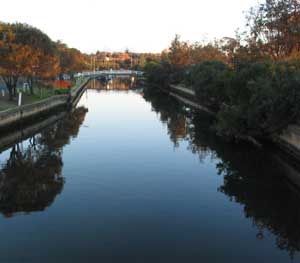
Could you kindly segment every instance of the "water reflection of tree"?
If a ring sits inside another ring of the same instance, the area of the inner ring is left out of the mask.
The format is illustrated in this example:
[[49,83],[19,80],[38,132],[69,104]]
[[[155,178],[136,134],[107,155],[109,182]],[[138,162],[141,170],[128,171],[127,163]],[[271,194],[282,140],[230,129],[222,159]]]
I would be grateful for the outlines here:
[[178,147],[180,140],[185,140],[187,136],[187,119],[182,108],[179,103],[177,103],[171,98],[167,96],[151,92],[147,92],[146,89],[144,93],[144,98],[151,103],[153,111],[159,114],[160,121],[166,125],[168,129],[168,133],[172,142],[173,142],[175,147]]
[[[224,183],[218,190],[227,195],[232,201],[237,202],[243,205],[245,216],[251,219],[258,228],[257,239],[264,239],[264,232],[269,231],[275,235],[276,239],[276,244],[279,249],[288,251],[291,256],[300,251],[300,217],[299,196],[297,192],[285,182],[282,176],[284,172],[281,166],[274,160],[262,154],[250,157],[255,159],[254,163],[245,155],[242,154],[234,156],[234,161],[228,159],[219,164],[218,168],[220,173],[224,175]],[[241,162],[243,165],[237,163]]]
[[300,210],[299,203],[300,199],[297,191],[293,191],[285,179],[288,176],[282,176],[287,172],[282,165],[265,150],[259,150],[249,145],[235,144],[230,144],[215,135],[210,129],[214,120],[211,117],[204,113],[185,111],[183,107],[177,102],[164,94],[150,93],[145,91],[145,99],[151,103],[153,110],[159,114],[161,121],[167,124],[170,140],[178,146],[178,141],[182,138],[188,142],[188,147],[193,153],[198,154],[201,160],[207,157],[211,157],[218,161],[216,167],[220,175],[224,177],[223,185],[218,190],[228,196],[230,200],[241,204],[244,208],[244,215],[249,218],[258,229],[257,236],[258,239],[263,239],[265,231],[273,233],[276,239],[276,244],[279,249],[288,251],[292,258],[295,253],[300,251]]
[[76,137],[87,111],[84,107],[78,108],[65,118],[54,125],[29,139],[28,144],[24,150],[22,143],[18,143],[11,148],[9,158],[4,164],[0,172],[0,212],[7,217],[13,216],[16,213],[20,212],[29,213],[35,211],[41,211],[51,205],[57,195],[61,193],[64,183],[64,179],[62,175],[62,169],[63,165],[62,158],[62,150],[63,146],[69,143],[71,137]]

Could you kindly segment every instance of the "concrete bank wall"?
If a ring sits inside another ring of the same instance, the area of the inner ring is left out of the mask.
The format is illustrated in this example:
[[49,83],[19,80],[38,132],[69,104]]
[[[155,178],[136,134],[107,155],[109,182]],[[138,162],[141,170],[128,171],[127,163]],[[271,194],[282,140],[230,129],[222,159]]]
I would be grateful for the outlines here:
[[49,126],[61,119],[67,115],[67,112],[62,112],[58,114],[54,114],[49,117],[48,117],[41,121],[37,122],[34,123],[21,129],[17,129],[6,134],[0,137],[0,153],[11,147],[15,144],[29,138],[35,134],[48,126]]
[[294,124],[296,125],[290,125],[281,135],[275,136],[274,135],[273,141],[282,149],[286,152],[293,156],[298,160],[300,160],[300,125]]
[[91,79],[87,79],[84,83],[77,88],[72,90],[71,93],[71,97],[72,105],[75,106],[76,106],[85,90],[87,84],[90,80]]
[[194,91],[190,89],[188,89],[182,86],[172,85],[170,85],[170,90],[169,95],[170,95],[174,97],[178,100],[191,107],[197,109],[204,111],[212,115],[216,115],[213,112],[206,107],[203,106],[198,103],[196,99],[196,95]]
[[[298,160],[300,160],[300,124],[295,124],[289,126],[281,135],[275,136],[272,139],[275,144],[280,148]],[[200,105],[197,102],[195,98],[195,92],[182,86],[170,85],[170,89],[169,94],[187,105],[197,109],[203,110],[211,114],[215,114],[213,112],[206,108]],[[300,186],[300,181],[299,184]]]
[[0,130],[3,130],[9,127],[14,126],[27,120],[35,118],[41,116],[41,115],[54,110],[60,107],[66,107],[70,102],[75,106],[84,90],[86,85],[89,80],[87,80],[76,88],[71,90],[71,98],[67,95],[57,95],[41,101],[35,103],[22,106],[0,112]]

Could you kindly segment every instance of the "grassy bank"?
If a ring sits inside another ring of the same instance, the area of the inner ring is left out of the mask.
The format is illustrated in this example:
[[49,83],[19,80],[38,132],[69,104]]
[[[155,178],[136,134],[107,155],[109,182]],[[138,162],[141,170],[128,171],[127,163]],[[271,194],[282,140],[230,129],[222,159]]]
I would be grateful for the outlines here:
[[[58,87],[47,85],[43,83],[40,83],[34,84],[33,89],[33,95],[27,88],[25,92],[23,89],[19,89],[18,92],[22,92],[22,104],[20,105],[26,105],[38,102],[45,99],[49,98],[55,95],[61,95],[68,94],[70,89],[75,89],[83,83],[87,79],[83,78],[76,83],[76,81],[73,81],[69,84],[71,84],[70,88]],[[13,108],[18,107],[18,93],[17,95],[13,100],[9,100],[9,96],[7,92],[6,92],[4,96],[0,95],[0,111],[2,111]]]

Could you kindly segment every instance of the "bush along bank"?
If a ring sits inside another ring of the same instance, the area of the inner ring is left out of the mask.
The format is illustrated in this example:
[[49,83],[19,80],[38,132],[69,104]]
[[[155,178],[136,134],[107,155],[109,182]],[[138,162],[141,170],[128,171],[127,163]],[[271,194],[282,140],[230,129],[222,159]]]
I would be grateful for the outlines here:
[[[214,127],[218,133],[226,136],[232,139],[247,139],[252,138],[260,140],[266,139],[275,134],[279,134],[291,124],[296,123],[300,117],[300,62],[267,62],[245,63],[234,68],[227,65],[220,61],[205,61],[185,69],[181,83],[195,91],[196,98],[199,104],[208,107],[216,113],[216,119]],[[172,77],[169,68],[158,63],[145,67],[146,76],[149,82],[155,84],[153,87],[162,86],[167,86],[171,81]]]

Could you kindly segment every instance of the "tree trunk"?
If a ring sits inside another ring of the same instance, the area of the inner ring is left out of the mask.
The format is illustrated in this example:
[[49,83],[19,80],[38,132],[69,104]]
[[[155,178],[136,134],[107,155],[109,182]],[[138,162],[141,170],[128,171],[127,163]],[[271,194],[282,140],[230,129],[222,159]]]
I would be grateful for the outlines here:
[[9,94],[9,100],[12,101],[13,99],[13,92],[12,87],[7,85],[8,90]]
[[13,97],[16,97],[17,96],[16,87],[14,84],[12,88],[13,93]]
[[33,87],[33,77],[27,77],[27,81],[29,86],[31,96],[32,95],[34,94]]
[[12,83],[13,85],[14,97],[18,96],[17,95],[17,88],[16,90],[17,86],[18,77],[14,77],[16,76],[12,77]]
[[2,78],[5,83],[7,90],[8,88],[9,96],[9,100],[12,101],[13,99],[12,85],[12,81],[11,77],[4,77]]
[[16,95],[16,84],[17,86],[18,77],[14,76],[9,76],[1,78],[3,79],[9,92],[9,99],[11,102]]

